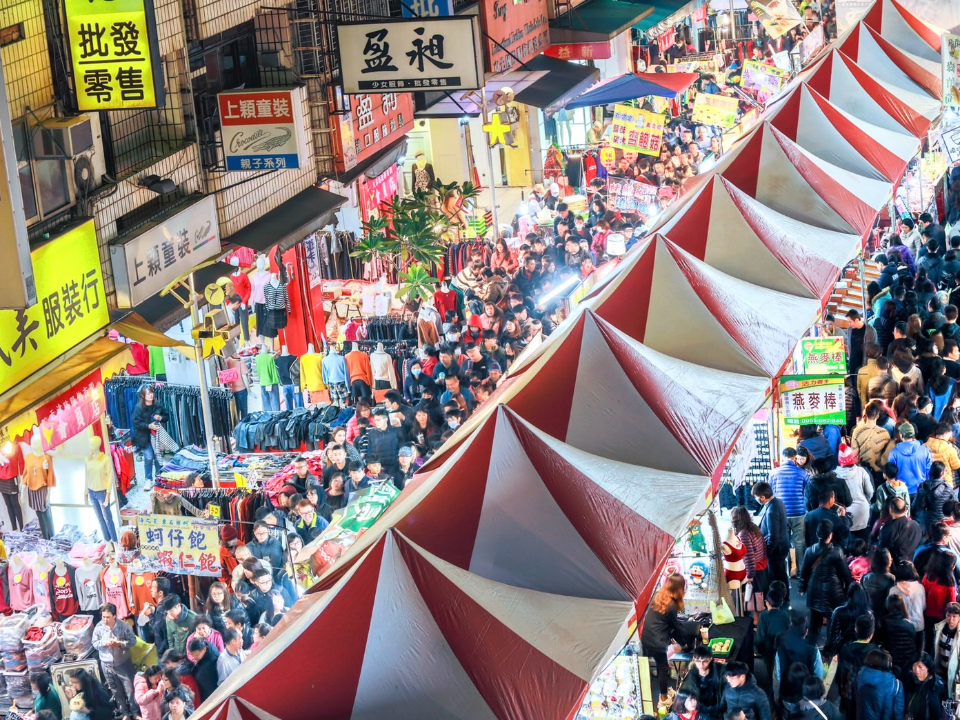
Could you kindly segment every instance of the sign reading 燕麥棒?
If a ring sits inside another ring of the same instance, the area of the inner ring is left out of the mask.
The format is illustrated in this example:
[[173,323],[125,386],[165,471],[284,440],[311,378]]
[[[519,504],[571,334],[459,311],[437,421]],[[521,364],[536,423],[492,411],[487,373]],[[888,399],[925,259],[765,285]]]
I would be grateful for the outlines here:
[[802,338],[800,345],[803,370],[804,375],[823,375],[836,374],[845,375],[847,368],[846,356],[843,336],[819,337]]
[[163,107],[165,96],[162,69],[152,0],[63,0],[77,103],[79,111],[119,110]]
[[137,519],[140,542],[140,548],[145,557],[156,561],[165,572],[212,577],[221,575],[218,524],[187,517],[163,515],[144,515]]
[[297,169],[305,166],[309,158],[303,108],[303,88],[236,90],[219,93],[218,97],[223,151],[227,169],[233,171],[251,171]]
[[109,311],[104,293],[102,273],[94,222],[90,220],[33,251],[31,257],[35,274],[38,303],[24,310],[0,310],[0,393],[5,392],[109,324]]
[[803,375],[801,376],[781,376],[779,383],[779,390],[784,424],[789,426],[819,424],[835,424],[842,425],[846,423],[844,375],[833,375],[817,376]]
[[482,86],[482,77],[479,50],[479,29],[477,16],[461,16],[447,18],[399,20],[338,24],[336,28],[344,94],[382,93],[397,90],[473,90]]

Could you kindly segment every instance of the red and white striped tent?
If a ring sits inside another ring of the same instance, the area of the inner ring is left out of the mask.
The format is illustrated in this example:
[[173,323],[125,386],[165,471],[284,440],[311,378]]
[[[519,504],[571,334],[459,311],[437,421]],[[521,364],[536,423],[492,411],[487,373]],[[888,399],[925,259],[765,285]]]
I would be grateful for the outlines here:
[[891,0],[879,0],[864,18],[797,79],[711,172],[689,184],[683,196],[550,338],[513,368],[496,393],[447,443],[381,518],[292,610],[257,652],[199,709],[196,718],[245,718],[572,718],[592,678],[624,641],[632,606],[642,613],[673,540],[713,490],[732,445],[827,297],[838,272],[853,256],[939,111],[939,34]]

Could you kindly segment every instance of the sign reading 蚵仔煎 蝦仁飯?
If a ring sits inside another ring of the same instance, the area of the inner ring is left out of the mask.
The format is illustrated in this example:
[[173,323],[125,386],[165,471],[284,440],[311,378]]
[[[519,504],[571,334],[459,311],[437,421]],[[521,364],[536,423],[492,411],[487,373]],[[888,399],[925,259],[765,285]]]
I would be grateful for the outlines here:
[[221,126],[221,139],[227,169],[233,171],[251,171],[297,169],[305,165],[309,156],[303,110],[303,88],[271,89],[236,90],[218,93],[218,102]]
[[156,561],[165,572],[211,577],[216,577],[221,574],[218,523],[191,518],[165,515],[146,515],[139,517],[137,521],[140,539],[140,548],[145,557]]
[[154,13],[153,0],[64,0],[64,6],[77,106],[80,111],[136,109],[163,107],[165,94]]
[[102,274],[94,221],[89,220],[33,251],[31,257],[35,273],[38,303],[25,310],[0,310],[0,394],[8,390],[101,329],[109,323],[109,312],[104,293]]
[[341,23],[336,26],[344,94],[382,93],[397,90],[473,90],[482,86],[482,77],[479,50],[479,27],[476,15],[444,18],[403,20],[382,20],[373,22]]

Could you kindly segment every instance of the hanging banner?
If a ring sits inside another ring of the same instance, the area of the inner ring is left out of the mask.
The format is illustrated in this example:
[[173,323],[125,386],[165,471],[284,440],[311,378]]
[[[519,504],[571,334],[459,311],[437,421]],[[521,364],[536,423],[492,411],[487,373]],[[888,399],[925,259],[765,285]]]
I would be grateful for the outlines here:
[[592,43],[579,43],[552,45],[545,50],[543,54],[552,57],[565,60],[580,60],[611,59],[612,53],[609,41],[606,42]]
[[946,173],[948,169],[947,160],[944,153],[938,152],[929,152],[923,154],[920,160],[920,169],[925,183],[930,183],[935,186]]
[[103,285],[102,271],[94,221],[91,219],[31,252],[39,303],[25,310],[0,310],[0,393],[4,392],[62,355],[107,325],[110,320]]
[[802,376],[781,376],[779,383],[783,422],[788,426],[823,424],[842,425],[846,423],[844,375]]
[[608,177],[608,192],[609,202],[615,209],[630,212],[636,212],[648,217],[658,214],[660,210],[658,199],[658,187],[650,184],[633,180],[628,178]]
[[960,36],[944,32],[942,36],[942,73],[943,105],[950,107],[960,107]]
[[349,103],[349,111],[342,115],[331,116],[339,126],[341,152],[338,157],[338,165],[342,162],[343,170],[348,170],[386,146],[403,136],[411,129],[414,112],[413,93],[384,93],[382,94],[360,94],[348,99]]
[[675,43],[676,33],[675,29],[671,29],[657,36],[656,40],[661,56]]
[[831,375],[835,374],[844,375],[847,370],[847,363],[843,337],[830,337],[803,338],[800,343],[801,361],[804,375]]
[[658,114],[624,105],[616,104],[613,122],[611,129],[611,145],[626,150],[648,155],[659,155],[662,143],[664,124],[663,116]]
[[825,37],[823,25],[819,24],[802,40],[800,52],[802,65],[806,66],[819,52],[821,48],[825,45]]
[[940,144],[948,158],[951,164],[960,162],[960,125],[940,133]]
[[609,170],[613,169],[616,164],[616,152],[614,148],[610,147],[604,147],[599,150],[600,163],[603,167]]
[[344,94],[380,93],[395,90],[474,90],[482,86],[482,80],[478,21],[475,15],[424,20],[384,20],[356,23],[336,23],[336,29]]
[[[527,61],[543,52],[550,45],[550,33],[547,0],[526,0],[522,2],[502,0],[480,0],[480,13],[484,34],[484,53],[487,60],[486,70],[497,74],[520,68],[518,63]],[[459,52],[461,47],[453,45],[454,49]]]
[[98,368],[86,378],[52,400],[36,408],[42,447],[45,452],[58,447],[103,417],[106,406],[101,372]]
[[398,165],[394,164],[380,175],[375,178],[362,178],[360,184],[360,204],[363,221],[368,221],[374,216],[379,217],[383,215],[382,204],[390,201],[398,195],[400,183]]
[[119,110],[163,107],[165,98],[163,77],[153,0],[65,0],[64,5],[77,104],[80,111]]
[[272,89],[236,90],[219,93],[217,97],[220,116],[223,151],[227,169],[233,171],[252,171],[298,169],[306,166],[309,158],[303,109],[304,88]]
[[757,93],[761,100],[765,100],[777,94],[786,82],[789,75],[787,71],[778,67],[774,67],[755,61],[745,61],[741,78],[741,85],[744,89],[751,90]]
[[772,38],[778,38],[788,33],[790,29],[800,24],[802,19],[797,9],[790,0],[748,0],[749,8]]
[[221,575],[218,523],[199,520],[195,518],[165,515],[145,515],[138,517],[137,522],[141,550],[146,557],[156,561],[165,572],[216,578]]
[[701,93],[696,96],[692,117],[693,122],[725,128],[733,127],[736,123],[739,102],[737,98]]

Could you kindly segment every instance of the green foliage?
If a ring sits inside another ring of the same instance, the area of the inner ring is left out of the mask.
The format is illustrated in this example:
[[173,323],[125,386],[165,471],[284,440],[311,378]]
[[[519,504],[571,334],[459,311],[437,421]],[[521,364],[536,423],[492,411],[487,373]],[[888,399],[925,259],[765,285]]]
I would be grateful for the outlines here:
[[426,267],[419,263],[412,263],[406,270],[399,273],[401,281],[397,295],[402,298],[406,298],[410,300],[424,301],[430,298],[435,291],[436,280],[432,277]]

